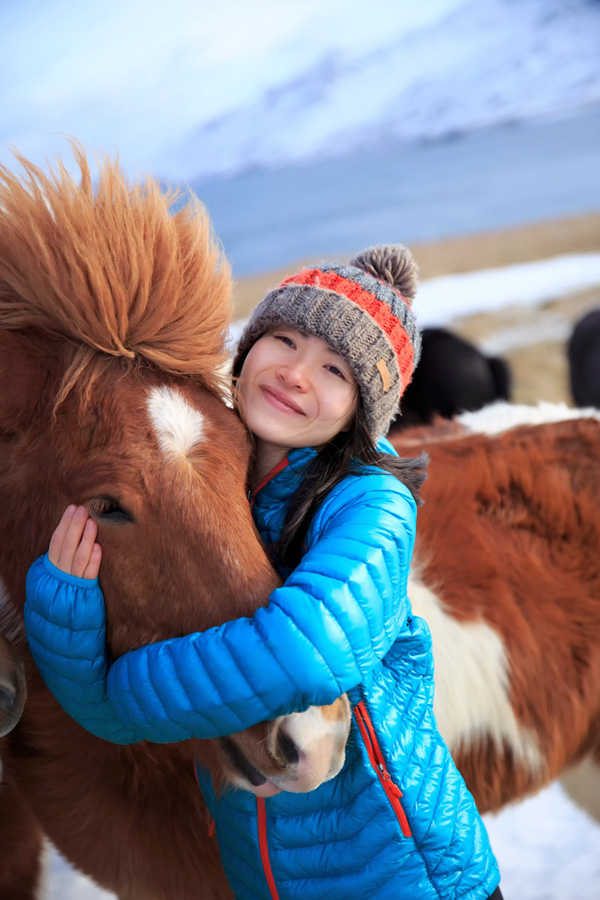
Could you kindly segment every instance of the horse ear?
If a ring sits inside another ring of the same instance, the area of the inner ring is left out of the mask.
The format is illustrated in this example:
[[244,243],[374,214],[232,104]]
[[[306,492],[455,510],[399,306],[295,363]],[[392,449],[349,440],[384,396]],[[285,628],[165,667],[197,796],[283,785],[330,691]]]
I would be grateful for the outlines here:
[[20,333],[0,330],[0,433],[13,434],[23,429],[34,412],[49,374],[50,366],[48,357],[38,343]]

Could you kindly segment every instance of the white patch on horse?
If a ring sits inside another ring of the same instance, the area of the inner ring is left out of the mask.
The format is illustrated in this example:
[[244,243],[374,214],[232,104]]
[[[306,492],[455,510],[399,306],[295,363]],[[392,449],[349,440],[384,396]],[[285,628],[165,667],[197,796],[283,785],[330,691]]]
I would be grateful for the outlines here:
[[429,626],[432,637],[435,668],[435,689],[434,710],[440,731],[451,752],[475,746],[483,739],[490,738],[501,753],[505,742],[510,747],[515,757],[535,775],[544,770],[544,761],[535,734],[517,721],[509,697],[509,663],[503,642],[499,634],[482,620],[469,622],[459,621],[446,612],[439,598],[414,577],[409,580],[409,594],[415,614],[424,618]]
[[348,725],[344,718],[336,719],[326,718],[323,714],[320,707],[309,707],[306,711],[299,713],[293,713],[284,717],[285,726],[284,731],[293,741],[300,752],[309,752],[313,746],[325,737],[332,736],[344,740],[348,731]]
[[181,393],[174,389],[164,386],[151,388],[147,403],[149,413],[162,453],[168,457],[188,457],[194,446],[204,440],[205,428],[205,420],[203,414],[188,403]]
[[555,403],[541,402],[536,406],[518,405],[499,401],[474,412],[466,412],[457,416],[456,420],[466,427],[470,432],[492,435],[501,433],[521,425],[538,425],[583,418],[594,418],[600,421],[600,411],[593,408],[572,408],[563,403]]
[[279,728],[293,743],[298,753],[298,763],[282,776],[271,776],[270,780],[284,790],[294,793],[302,793],[311,790],[338,774],[343,765],[349,728],[349,708],[346,704],[340,703],[334,714],[325,714],[322,707],[309,707],[305,712],[288,714],[279,720]]
[[4,635],[7,639],[17,646],[23,646],[26,642],[26,635],[23,617],[14,605],[11,603],[7,587],[3,579],[0,576],[0,633]]

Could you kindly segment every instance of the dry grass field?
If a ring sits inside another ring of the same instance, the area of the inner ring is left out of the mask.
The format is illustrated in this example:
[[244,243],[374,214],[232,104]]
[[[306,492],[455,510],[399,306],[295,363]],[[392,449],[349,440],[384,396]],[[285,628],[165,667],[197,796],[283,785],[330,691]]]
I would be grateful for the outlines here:
[[[483,313],[455,320],[450,327],[475,343],[500,347],[499,353],[509,362],[513,376],[513,401],[519,403],[535,403],[539,400],[570,402],[565,351],[565,341],[574,322],[585,312],[600,305],[600,287],[568,295],[534,308],[513,306],[491,313]],[[435,277],[546,259],[569,253],[600,252],[600,213],[534,224],[517,228],[445,240],[434,243],[411,245],[423,280]],[[234,288],[235,317],[244,317],[265,293],[284,277],[302,266],[315,260],[301,260],[282,269],[240,280]]]

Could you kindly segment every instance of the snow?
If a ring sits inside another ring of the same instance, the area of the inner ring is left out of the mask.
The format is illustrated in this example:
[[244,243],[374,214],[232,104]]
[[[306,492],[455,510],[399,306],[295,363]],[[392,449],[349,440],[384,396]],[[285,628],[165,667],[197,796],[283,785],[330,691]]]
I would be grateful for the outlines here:
[[[485,817],[493,848],[500,865],[503,892],[506,900],[596,900],[600,895],[600,823],[593,820],[570,800],[559,784],[555,783],[533,797],[507,807],[499,813]],[[491,269],[424,282],[418,296],[420,322],[449,322],[448,309],[462,314],[501,308],[511,303],[525,304],[535,307],[549,298],[587,287],[600,286],[600,253],[567,256],[499,269]],[[113,897],[71,869],[54,850],[51,856],[45,900],[106,900]],[[231,336],[236,337],[244,322],[237,321]]]
[[252,0],[222,0],[217,4],[193,4],[186,0],[173,0],[166,6],[159,0],[52,0],[24,0],[0,5],[0,83],[2,87],[2,118],[0,124],[0,161],[11,165],[10,144],[38,163],[64,146],[64,134],[74,135],[90,148],[108,152],[118,149],[126,166],[173,180],[190,180],[217,173],[232,173],[255,166],[275,166],[348,152],[385,140],[433,139],[508,122],[569,115],[600,105],[600,5],[590,0],[411,0],[370,0],[367,13],[362,0]]
[[434,278],[422,283],[415,306],[415,310],[420,326],[445,326],[455,318],[479,312],[497,311],[509,306],[536,306],[569,293],[580,291],[600,285],[600,253],[562,255],[549,260],[536,261],[502,268],[480,270],[465,274]]

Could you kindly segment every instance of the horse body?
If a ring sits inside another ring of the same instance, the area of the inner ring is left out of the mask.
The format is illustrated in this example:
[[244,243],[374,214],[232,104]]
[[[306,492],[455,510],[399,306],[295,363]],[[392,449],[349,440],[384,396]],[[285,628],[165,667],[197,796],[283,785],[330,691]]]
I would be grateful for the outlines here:
[[600,770],[600,509],[600,414],[551,407],[520,410],[522,420],[547,419],[534,425],[515,425],[515,408],[500,405],[464,418],[472,432],[457,424],[405,432],[394,440],[399,452],[427,451],[431,459],[418,522],[413,571],[409,589],[414,611],[428,621],[432,634],[436,673],[435,709],[439,727],[482,812],[493,811],[540,788],[583,759],[597,774]]

